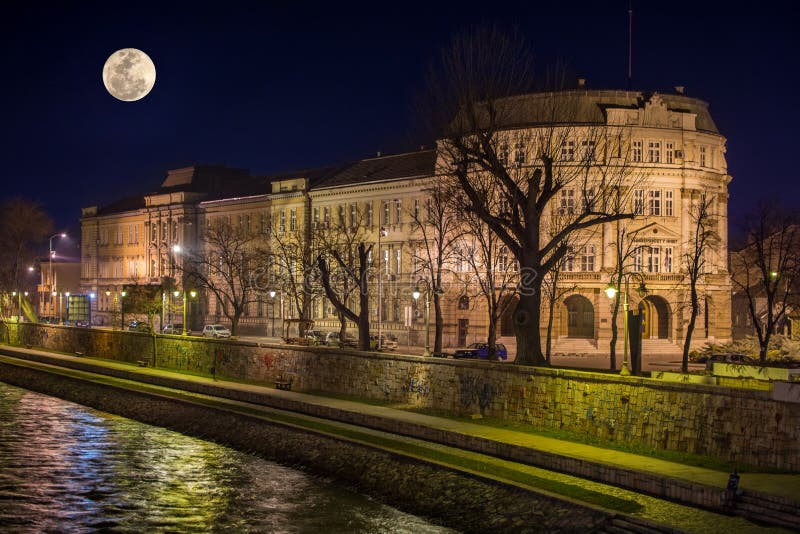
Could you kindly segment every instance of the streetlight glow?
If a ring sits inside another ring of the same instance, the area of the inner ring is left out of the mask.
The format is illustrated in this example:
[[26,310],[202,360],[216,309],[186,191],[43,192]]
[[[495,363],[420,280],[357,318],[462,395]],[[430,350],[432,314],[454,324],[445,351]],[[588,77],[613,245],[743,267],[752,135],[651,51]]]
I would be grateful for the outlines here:
[[606,287],[605,291],[605,295],[606,294],[608,298],[612,299],[616,297],[617,292],[616,287],[615,287],[611,284],[610,284]]
[[418,290],[414,290],[416,291],[413,291],[412,296],[415,300],[418,300],[421,294],[420,293]]
[[181,252],[181,248],[180,245],[176,244],[174,246],[173,244],[172,251],[175,253],[179,253]]
[[273,290],[272,289],[269,293],[270,298],[274,298],[276,294],[277,293]]
[[193,299],[194,298],[197,296],[197,292],[195,290],[191,290],[193,291],[190,291],[190,295]]
[[180,295],[180,291],[179,290],[175,290],[173,293],[174,296],[177,297]]

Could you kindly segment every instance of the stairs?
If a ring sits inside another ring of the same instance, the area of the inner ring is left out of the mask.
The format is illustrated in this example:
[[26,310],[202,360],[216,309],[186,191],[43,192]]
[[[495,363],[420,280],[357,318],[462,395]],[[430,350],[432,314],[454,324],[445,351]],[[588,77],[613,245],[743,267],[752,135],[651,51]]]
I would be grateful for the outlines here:
[[682,354],[682,346],[680,346],[668,339],[644,339],[642,342],[642,349],[644,356],[658,354]]
[[598,354],[602,351],[598,351],[597,341],[593,339],[583,338],[573,338],[564,337],[557,339],[553,345],[553,354]]
[[759,523],[788,528],[800,532],[800,506],[796,503],[774,496],[744,491],[736,497],[732,507],[733,514],[744,516],[753,521]]

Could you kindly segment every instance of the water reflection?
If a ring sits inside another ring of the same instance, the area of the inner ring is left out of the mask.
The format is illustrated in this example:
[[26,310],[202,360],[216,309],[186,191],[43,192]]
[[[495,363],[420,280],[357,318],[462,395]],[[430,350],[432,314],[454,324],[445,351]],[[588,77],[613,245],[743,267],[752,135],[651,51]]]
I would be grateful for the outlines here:
[[0,383],[0,523],[4,532],[82,532],[105,529],[120,532],[185,531],[268,532],[414,532],[447,532],[422,520],[377,503],[337,485],[273,463],[211,443]]

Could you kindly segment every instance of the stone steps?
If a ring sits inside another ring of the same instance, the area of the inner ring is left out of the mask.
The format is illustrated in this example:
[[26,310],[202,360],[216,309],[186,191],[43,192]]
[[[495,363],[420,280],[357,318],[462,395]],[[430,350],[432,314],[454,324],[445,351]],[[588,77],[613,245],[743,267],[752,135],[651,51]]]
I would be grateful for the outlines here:
[[733,505],[733,512],[737,515],[745,516],[757,522],[789,528],[800,531],[800,504],[768,495],[752,494],[744,492],[735,498]]

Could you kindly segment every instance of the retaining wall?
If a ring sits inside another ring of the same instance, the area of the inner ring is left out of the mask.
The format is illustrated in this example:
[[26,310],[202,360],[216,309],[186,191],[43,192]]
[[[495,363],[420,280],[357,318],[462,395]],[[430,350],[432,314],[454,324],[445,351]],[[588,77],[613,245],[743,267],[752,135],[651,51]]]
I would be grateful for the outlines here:
[[[697,384],[667,383],[652,379],[591,372],[528,367],[480,361],[463,361],[307,347],[276,346],[176,336],[156,336],[157,365],[172,369],[208,373],[212,367],[220,377],[269,382],[280,372],[295,375],[295,388],[348,395],[433,409],[457,415],[478,414],[531,424],[542,429],[565,430],[590,437],[655,448],[701,454],[755,466],[800,470],[800,403],[774,401],[771,392]],[[9,325],[5,338],[19,344],[124,361],[134,361],[152,357],[153,335],[30,324]]]

